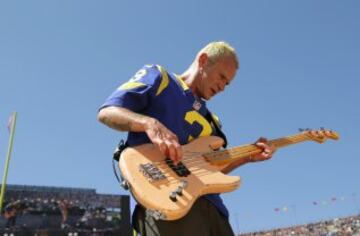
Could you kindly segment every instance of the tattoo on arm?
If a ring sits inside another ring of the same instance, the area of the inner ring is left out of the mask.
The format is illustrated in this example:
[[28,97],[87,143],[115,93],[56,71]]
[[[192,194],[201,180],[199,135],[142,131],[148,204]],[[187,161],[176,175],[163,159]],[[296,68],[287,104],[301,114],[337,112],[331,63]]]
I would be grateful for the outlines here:
[[131,130],[130,125],[130,121],[120,122],[119,123],[116,119],[109,117],[108,117],[104,119],[104,124],[105,124],[111,128],[115,129],[119,131],[129,131]]
[[111,128],[115,129],[119,131],[127,131],[140,132],[144,131],[144,124],[145,120],[147,117],[143,115],[136,113],[124,108],[114,107],[108,107],[100,111],[99,116],[99,120],[103,123]]

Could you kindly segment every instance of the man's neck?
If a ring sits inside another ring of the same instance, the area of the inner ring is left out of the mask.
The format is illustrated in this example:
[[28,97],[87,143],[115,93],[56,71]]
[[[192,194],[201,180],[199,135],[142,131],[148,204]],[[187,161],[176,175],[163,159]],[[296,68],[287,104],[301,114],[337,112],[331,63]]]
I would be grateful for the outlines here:
[[180,75],[180,77],[191,90],[193,92],[194,96],[198,97],[197,92],[196,85],[197,81],[196,77],[198,76],[198,72],[197,67],[195,63],[193,63],[187,70]]

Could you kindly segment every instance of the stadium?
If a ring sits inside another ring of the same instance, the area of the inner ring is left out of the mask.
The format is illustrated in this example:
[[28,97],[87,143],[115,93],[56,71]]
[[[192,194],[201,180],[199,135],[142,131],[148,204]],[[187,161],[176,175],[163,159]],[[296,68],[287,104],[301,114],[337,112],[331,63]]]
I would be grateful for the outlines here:
[[[4,203],[4,207],[0,221],[0,235],[8,236],[13,235],[66,235],[70,236],[91,235],[104,236],[119,235],[129,236],[133,234],[130,222],[129,195],[98,194],[95,189],[40,186],[18,185],[8,185]],[[351,236],[360,236],[360,215],[355,215],[346,217],[332,219],[300,225],[296,225],[288,227],[236,234],[239,236],[285,236],[289,235],[310,236]]]
[[0,171],[1,175],[0,210],[0,236],[113,236],[360,236],[360,150],[359,145],[360,123],[360,53],[360,0],[315,0],[290,1],[286,0],[203,0],[157,1],[34,0],[30,1],[0,1]]
[[95,189],[57,187],[37,186],[12,185],[8,185],[5,197],[4,206],[0,223],[1,235],[130,235],[131,230],[130,223],[129,196],[123,195],[97,194]]
[[274,229],[261,231],[238,234],[244,236],[286,236],[290,235],[309,236],[360,236],[360,215],[341,218],[337,218],[331,219],[325,221],[315,222],[307,224],[301,225],[296,225],[291,227]]

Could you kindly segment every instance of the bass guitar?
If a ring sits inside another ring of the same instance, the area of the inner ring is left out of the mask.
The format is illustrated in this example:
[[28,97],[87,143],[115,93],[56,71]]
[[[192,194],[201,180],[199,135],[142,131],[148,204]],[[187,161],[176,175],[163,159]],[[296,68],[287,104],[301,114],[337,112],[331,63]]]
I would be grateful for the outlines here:
[[[145,144],[133,147],[126,148],[121,154],[119,164],[123,179],[129,188],[135,198],[155,219],[168,220],[175,220],[184,216],[191,208],[194,203],[200,196],[211,193],[220,193],[233,191],[239,187],[240,183],[240,177],[227,175],[222,172],[228,165],[242,158],[247,158],[262,152],[262,149],[253,144],[249,144],[222,150],[223,141],[220,137],[212,136],[198,138],[187,144],[182,146],[183,154],[183,160],[176,166],[168,157],[164,156],[156,146],[152,144]],[[336,140],[340,137],[336,132],[323,129],[318,130],[306,130],[294,135],[271,140],[267,142],[280,148],[306,141],[315,141],[319,143],[325,142],[328,138]]]

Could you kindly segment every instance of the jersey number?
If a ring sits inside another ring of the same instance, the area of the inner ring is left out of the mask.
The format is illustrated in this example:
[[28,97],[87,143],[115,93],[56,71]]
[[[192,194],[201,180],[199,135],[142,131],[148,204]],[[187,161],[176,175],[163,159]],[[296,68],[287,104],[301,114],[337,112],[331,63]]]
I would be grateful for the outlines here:
[[[212,128],[208,121],[199,113],[196,111],[188,111],[185,116],[185,120],[191,125],[195,123],[193,122],[196,122],[202,126],[202,130],[200,134],[199,133],[199,137],[207,136],[211,135],[212,131]],[[191,135],[189,135],[188,140],[189,142],[196,138]]]

